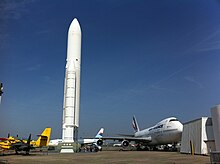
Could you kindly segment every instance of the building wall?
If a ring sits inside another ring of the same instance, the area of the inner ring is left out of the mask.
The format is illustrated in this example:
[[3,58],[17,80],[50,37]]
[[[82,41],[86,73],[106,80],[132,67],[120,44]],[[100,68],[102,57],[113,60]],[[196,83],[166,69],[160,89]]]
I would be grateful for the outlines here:
[[220,105],[216,105],[218,106],[213,107],[211,110],[212,119],[213,127],[215,142],[216,147],[216,151],[220,151]]
[[200,155],[201,145],[201,119],[188,123],[184,124],[183,129],[182,137],[181,142],[181,147],[180,152],[183,153],[191,153],[191,149],[190,142],[191,142],[194,148],[195,153],[199,153]]
[[204,150],[201,151],[205,153],[202,154],[208,154],[206,153],[207,151],[209,155],[211,151],[215,151],[215,144],[213,131],[212,120],[211,118],[207,118],[209,119],[204,119],[203,124],[202,126],[206,128],[203,128],[202,134],[203,142],[202,141],[203,146],[202,146]]
[[[207,142],[213,140],[212,136],[213,138],[212,126],[208,126],[206,125],[210,122],[210,118],[207,117],[203,117],[186,123],[183,126],[183,130],[181,142],[181,147],[180,152],[183,153],[193,153],[191,152],[191,148],[190,141],[192,144],[194,149],[194,153],[197,154],[208,154],[209,152],[209,148],[212,144],[211,142]],[[207,145],[208,144],[210,145]]]

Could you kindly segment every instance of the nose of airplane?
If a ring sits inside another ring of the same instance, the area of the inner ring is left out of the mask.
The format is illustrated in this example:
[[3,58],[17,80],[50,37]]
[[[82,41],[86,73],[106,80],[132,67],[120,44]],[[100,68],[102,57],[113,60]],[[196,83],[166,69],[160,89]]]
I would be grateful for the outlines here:
[[177,127],[179,128],[177,128],[179,132],[182,132],[183,130],[183,124],[179,122],[178,123]]

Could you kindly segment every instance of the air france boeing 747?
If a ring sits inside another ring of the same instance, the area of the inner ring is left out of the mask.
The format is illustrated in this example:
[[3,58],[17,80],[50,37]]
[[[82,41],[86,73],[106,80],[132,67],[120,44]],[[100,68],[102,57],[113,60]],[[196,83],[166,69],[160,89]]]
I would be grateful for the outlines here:
[[142,146],[154,146],[161,145],[174,144],[174,145],[181,140],[181,136],[183,128],[182,124],[177,118],[173,117],[166,118],[155,125],[149,128],[142,130],[140,130],[137,122],[135,117],[134,115],[132,122],[133,127],[135,131],[134,135],[127,135],[115,137],[104,137],[100,138],[97,142],[97,145],[101,146],[103,144],[103,140],[116,140],[121,141],[121,145],[126,148],[132,140],[134,142],[138,145],[137,148],[139,148]]

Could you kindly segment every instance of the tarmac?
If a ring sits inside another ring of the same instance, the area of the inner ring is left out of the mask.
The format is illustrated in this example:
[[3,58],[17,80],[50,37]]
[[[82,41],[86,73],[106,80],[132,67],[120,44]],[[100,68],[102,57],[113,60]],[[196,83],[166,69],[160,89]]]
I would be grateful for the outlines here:
[[8,154],[0,156],[0,164],[40,164],[67,164],[71,163],[88,164],[134,164],[132,163],[139,164],[147,163],[150,164],[205,164],[210,163],[210,157],[208,156],[194,155],[182,154],[178,152],[174,152],[152,151],[100,151],[102,152],[80,153],[63,154],[57,153],[44,153],[46,152],[40,153],[30,153],[30,155],[20,155]]

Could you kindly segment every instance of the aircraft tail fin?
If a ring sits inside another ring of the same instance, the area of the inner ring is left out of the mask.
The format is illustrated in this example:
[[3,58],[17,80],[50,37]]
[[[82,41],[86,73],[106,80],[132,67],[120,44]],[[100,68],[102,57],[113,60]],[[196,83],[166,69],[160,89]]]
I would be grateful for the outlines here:
[[105,128],[101,128],[95,137],[96,138],[102,138],[103,137],[104,129]]
[[27,143],[28,144],[30,145],[31,139],[31,133],[28,138]]
[[41,133],[43,134],[39,135],[39,137],[36,142],[35,144],[37,147],[48,146],[48,144],[50,140],[51,128],[45,128],[45,130]]
[[137,121],[135,117],[136,116],[133,116],[132,123],[133,128],[135,132],[136,132],[140,131]]
[[3,92],[3,83],[0,83],[0,96],[2,96]]

